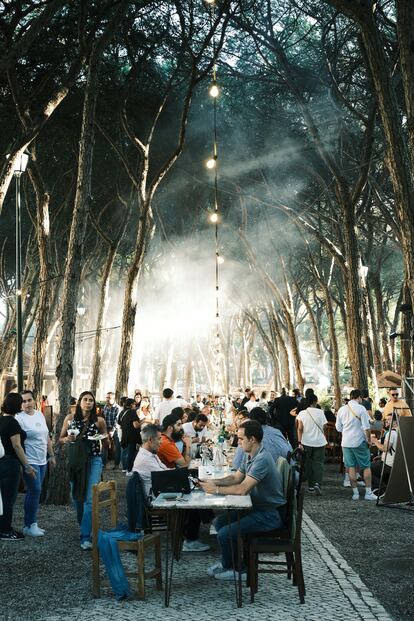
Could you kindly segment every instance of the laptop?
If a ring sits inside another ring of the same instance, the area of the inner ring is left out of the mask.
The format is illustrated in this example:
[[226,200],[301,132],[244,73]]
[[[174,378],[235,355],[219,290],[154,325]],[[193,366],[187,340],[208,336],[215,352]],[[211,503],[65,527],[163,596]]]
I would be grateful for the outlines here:
[[156,471],[151,472],[152,490],[153,494],[157,496],[161,493],[178,493],[189,494],[191,490],[188,476],[189,476],[188,468],[177,468],[172,470]]

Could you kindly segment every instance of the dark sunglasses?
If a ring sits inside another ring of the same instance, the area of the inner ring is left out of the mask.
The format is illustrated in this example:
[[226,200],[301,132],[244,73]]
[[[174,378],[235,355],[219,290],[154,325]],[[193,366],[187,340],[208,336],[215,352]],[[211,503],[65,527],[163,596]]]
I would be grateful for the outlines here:
[[389,394],[393,397],[398,397],[398,393],[391,393]]

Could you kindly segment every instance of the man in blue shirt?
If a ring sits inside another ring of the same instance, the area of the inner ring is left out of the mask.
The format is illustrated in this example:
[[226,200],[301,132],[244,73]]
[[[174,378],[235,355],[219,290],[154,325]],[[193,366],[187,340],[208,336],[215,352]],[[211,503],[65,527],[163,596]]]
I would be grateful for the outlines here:
[[[263,432],[262,426],[256,421],[248,420],[240,425],[238,432],[238,441],[245,454],[244,459],[237,472],[224,478],[200,483],[205,492],[226,495],[243,495],[250,494],[252,502],[252,511],[240,518],[240,532],[242,536],[252,532],[262,532],[280,528],[284,525],[283,508],[286,503],[283,491],[283,481],[270,454],[262,446]],[[230,512],[230,527],[227,514],[221,515],[215,519],[214,523],[221,552],[221,562],[214,565],[208,569],[207,573],[219,580],[232,580],[234,576],[232,553],[232,549],[237,550],[237,512]]]
[[[271,455],[275,462],[276,462],[279,456],[286,458],[288,453],[293,451],[292,446],[280,430],[267,424],[267,414],[262,408],[258,407],[252,409],[249,415],[249,420],[255,420],[261,424],[263,433],[262,445]],[[243,461],[245,454],[241,446],[238,446],[235,453],[232,466],[234,470],[238,470]]]

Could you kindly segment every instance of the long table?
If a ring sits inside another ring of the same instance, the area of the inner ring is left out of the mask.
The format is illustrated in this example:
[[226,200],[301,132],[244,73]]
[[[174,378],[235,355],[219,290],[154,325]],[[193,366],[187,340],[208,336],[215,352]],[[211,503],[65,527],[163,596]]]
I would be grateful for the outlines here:
[[252,505],[250,495],[241,496],[235,495],[215,495],[196,490],[187,495],[179,495],[173,500],[166,499],[164,494],[160,494],[153,503],[153,508],[165,510],[172,513],[168,522],[171,541],[171,562],[169,562],[169,538],[167,533],[166,557],[165,562],[165,607],[169,606],[172,588],[172,580],[174,560],[174,552],[180,549],[180,534],[183,514],[183,510],[202,509],[223,510],[227,511],[229,527],[231,523],[230,511],[237,511],[237,568],[234,563],[234,554],[232,554],[234,572],[238,571],[238,577],[234,579],[236,601],[237,607],[242,607],[242,585],[241,574],[242,540],[240,532],[240,511],[251,511]]

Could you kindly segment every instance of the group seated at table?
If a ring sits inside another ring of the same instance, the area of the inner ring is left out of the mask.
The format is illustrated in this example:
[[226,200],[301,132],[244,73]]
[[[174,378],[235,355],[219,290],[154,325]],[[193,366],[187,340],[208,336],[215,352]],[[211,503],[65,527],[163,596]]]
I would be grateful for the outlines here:
[[[252,510],[240,518],[240,532],[242,536],[252,532],[273,530],[285,526],[285,510],[286,500],[283,489],[283,476],[276,466],[274,458],[263,445],[264,427],[256,420],[248,420],[239,426],[237,431],[238,441],[244,457],[235,472],[223,478],[199,482],[204,492],[220,495],[242,495],[251,494]],[[172,413],[164,418],[161,431],[157,425],[147,425],[142,430],[142,446],[134,462],[133,470],[139,474],[143,482],[147,496],[152,496],[151,481],[151,472],[188,466],[190,459],[191,438],[183,437],[181,420]],[[232,551],[237,549],[237,512],[232,512],[219,515],[214,520],[222,560],[209,568],[207,573],[217,579],[229,580],[234,578],[235,559],[232,558]],[[211,511],[187,510],[185,523],[183,551],[201,551],[209,549],[208,545],[199,541],[200,521],[206,522],[213,516]],[[184,453],[179,452],[175,443],[179,438],[184,441]]]

